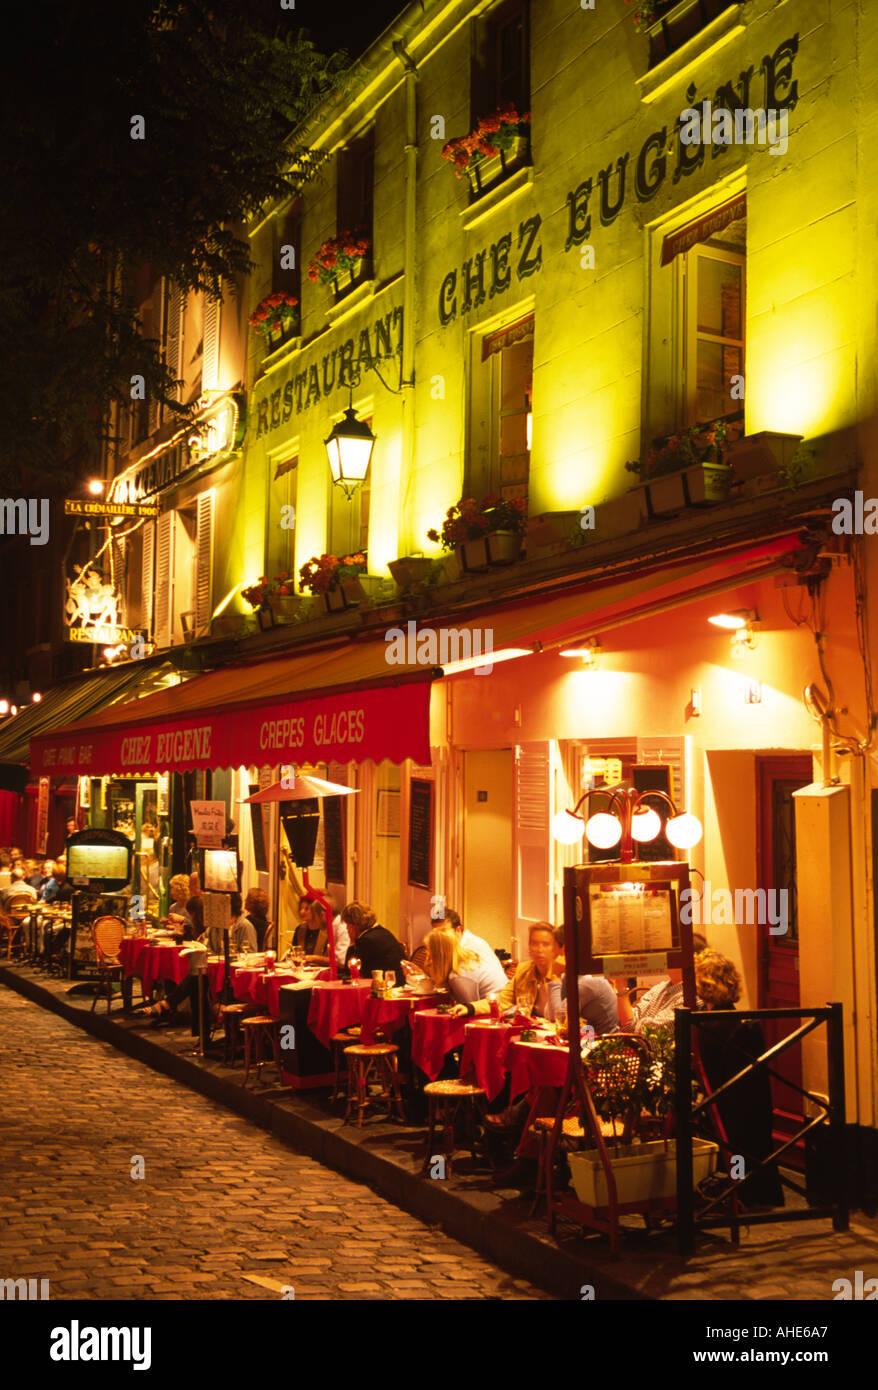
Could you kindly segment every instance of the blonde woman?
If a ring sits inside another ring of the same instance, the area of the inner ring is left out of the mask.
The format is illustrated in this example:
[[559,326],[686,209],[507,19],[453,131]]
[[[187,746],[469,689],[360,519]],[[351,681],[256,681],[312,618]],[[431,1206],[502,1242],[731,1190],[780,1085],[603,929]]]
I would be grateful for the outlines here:
[[164,919],[175,935],[186,941],[194,938],[193,921],[186,905],[190,898],[190,879],[188,874],[183,873],[172,876],[169,885],[171,901],[168,917]]
[[463,947],[453,928],[439,927],[432,930],[426,938],[427,955],[425,968],[438,989],[446,989],[458,1004],[468,1005],[478,1000],[485,999],[497,989],[495,975],[481,958],[474,952]]

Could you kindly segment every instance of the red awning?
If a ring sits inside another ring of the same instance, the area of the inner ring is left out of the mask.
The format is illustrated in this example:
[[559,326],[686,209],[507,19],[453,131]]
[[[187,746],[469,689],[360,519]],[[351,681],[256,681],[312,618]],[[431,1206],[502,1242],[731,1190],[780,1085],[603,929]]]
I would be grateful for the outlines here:
[[697,244],[707,241],[733,222],[746,215],[747,197],[743,192],[727,203],[664,238],[662,249],[661,266],[668,265],[680,254],[689,250]]
[[350,643],[301,655],[227,667],[32,740],[31,775],[132,774],[270,764],[362,761],[430,762],[429,709],[431,680],[439,673],[433,668],[401,669],[390,676],[383,642],[359,646]]

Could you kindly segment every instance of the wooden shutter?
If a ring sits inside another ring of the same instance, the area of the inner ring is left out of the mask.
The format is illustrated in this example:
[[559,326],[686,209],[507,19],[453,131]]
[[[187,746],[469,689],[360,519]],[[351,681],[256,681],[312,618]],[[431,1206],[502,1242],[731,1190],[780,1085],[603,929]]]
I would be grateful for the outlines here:
[[163,648],[170,646],[172,637],[175,516],[175,512],[168,512],[157,519],[156,557],[154,639],[158,647]]
[[219,349],[220,303],[205,296],[203,304],[203,349],[202,372],[202,391],[216,391],[219,373]]
[[211,602],[213,536],[215,491],[211,489],[197,498],[196,527],[194,603],[195,613],[195,628],[197,633],[209,623],[212,611]]
[[142,602],[141,607],[141,623],[145,627],[148,639],[152,636],[153,614],[155,530],[155,523],[151,521],[145,523],[143,530],[141,581]]
[[518,745],[515,750],[514,775],[514,819],[513,870],[514,874],[516,927],[522,959],[526,950],[526,930],[533,921],[551,920],[553,877],[552,852],[550,834],[551,800],[551,747],[548,741]]
[[[168,369],[175,379],[182,377],[182,325],[183,297],[179,287],[173,282],[166,281],[166,303],[165,358]],[[179,399],[179,390],[174,393],[175,399]]]

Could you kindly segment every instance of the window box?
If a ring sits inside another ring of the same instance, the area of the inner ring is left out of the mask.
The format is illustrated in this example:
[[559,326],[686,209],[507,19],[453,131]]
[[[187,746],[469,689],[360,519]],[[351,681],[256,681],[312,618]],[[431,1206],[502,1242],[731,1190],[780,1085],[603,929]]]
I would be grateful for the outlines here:
[[531,163],[529,132],[516,136],[509,150],[500,149],[496,156],[473,162],[467,167],[466,172],[470,187],[470,200],[471,204],[500,185],[513,173]]
[[513,563],[517,560],[521,549],[522,537],[521,532],[507,531],[495,531],[487,534],[485,538],[487,550],[488,563],[492,566],[502,566]]
[[301,596],[294,594],[285,595],[278,593],[269,595],[269,605],[276,622],[290,622],[295,616],[301,603]]
[[477,573],[485,571],[491,566],[485,537],[474,540],[468,540],[456,545],[455,552],[459,562],[460,568],[463,573]]
[[356,595],[350,598],[344,583],[335,588],[327,590],[322,594],[325,610],[329,613],[342,611],[350,607],[356,606],[360,599]]
[[[658,1140],[622,1147],[609,1158],[615,1182],[617,1202],[621,1204],[659,1198],[676,1199],[676,1141]],[[578,1200],[589,1208],[601,1210],[608,1207],[609,1201],[606,1174],[600,1158],[587,1153],[573,1153],[568,1155],[572,1181]],[[693,1188],[715,1170],[719,1149],[718,1145],[708,1140],[694,1139],[692,1143],[693,1153]]]
[[727,499],[731,478],[731,470],[726,464],[702,463],[691,465],[681,471],[655,478],[642,485],[645,514],[649,517],[672,514],[688,508],[714,505]]
[[433,558],[422,556],[407,556],[389,562],[388,567],[400,591],[404,592],[427,579],[434,565]]
[[356,265],[340,269],[332,285],[334,298],[334,303],[338,303],[360,285],[371,278],[370,258],[362,258]]
[[727,452],[727,461],[733,470],[735,479],[739,481],[776,473],[789,467],[802,442],[802,436],[768,431],[764,431],[754,435],[744,437],[734,443]]

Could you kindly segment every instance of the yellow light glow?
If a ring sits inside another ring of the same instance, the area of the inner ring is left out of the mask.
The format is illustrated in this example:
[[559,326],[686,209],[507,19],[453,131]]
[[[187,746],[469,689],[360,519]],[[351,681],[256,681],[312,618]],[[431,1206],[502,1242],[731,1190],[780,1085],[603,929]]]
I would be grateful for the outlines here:
[[722,612],[711,616],[707,619],[712,625],[727,630],[733,631],[741,629],[749,625],[753,618],[752,613],[748,610],[735,610],[728,613]]
[[32,703],[40,703],[42,700],[42,694],[38,691],[32,693]]
[[442,668],[445,676],[457,674],[463,671],[487,667],[502,662],[534,654],[534,648],[508,648],[495,651],[488,651],[483,654],[446,663]]
[[674,847],[680,849],[690,849],[701,840],[703,833],[703,828],[698,818],[690,813],[683,813],[668,820],[665,830],[667,838]]
[[641,843],[653,840],[659,833],[661,829],[661,819],[654,809],[650,807],[644,807],[632,816],[631,825],[631,834],[633,839]]
[[88,484],[88,491],[93,496],[98,496],[102,494],[104,490],[104,482],[98,479],[91,479]]

